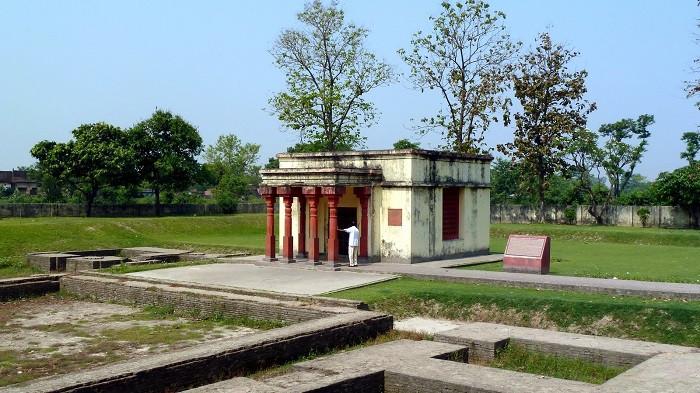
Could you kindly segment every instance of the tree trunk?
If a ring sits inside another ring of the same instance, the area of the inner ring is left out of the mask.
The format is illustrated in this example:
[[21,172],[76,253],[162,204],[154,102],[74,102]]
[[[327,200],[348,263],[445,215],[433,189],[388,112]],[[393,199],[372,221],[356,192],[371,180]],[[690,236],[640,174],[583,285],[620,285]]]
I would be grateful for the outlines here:
[[86,216],[91,218],[92,214],[92,209],[98,190],[94,188],[92,188],[85,194],[86,200]]
[[595,218],[597,226],[598,225],[603,225],[604,223],[603,214],[604,216],[605,207],[599,211],[597,210],[598,205],[589,205],[588,210],[589,214]]
[[155,213],[157,217],[160,217],[161,215],[160,193],[160,188],[158,187],[154,187],[155,199]]
[[544,178],[544,174],[541,169],[539,173],[538,186],[539,212],[538,220],[540,224],[545,222],[545,188],[544,184],[545,180]]

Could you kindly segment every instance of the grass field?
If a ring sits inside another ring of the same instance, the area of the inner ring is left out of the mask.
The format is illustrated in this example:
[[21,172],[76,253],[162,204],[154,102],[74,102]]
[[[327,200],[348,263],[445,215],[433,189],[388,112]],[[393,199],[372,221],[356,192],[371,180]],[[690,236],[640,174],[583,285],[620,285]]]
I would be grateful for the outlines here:
[[[140,246],[188,247],[198,250],[263,252],[265,229],[265,216],[261,214],[242,214],[230,216],[142,218],[56,218],[0,219],[0,277],[18,276],[33,272],[24,263],[26,253],[40,251]],[[512,233],[546,234],[552,237],[552,274],[697,283],[700,279],[700,231],[647,228],[603,227],[554,225],[519,225],[501,224],[491,226],[492,252],[502,252],[508,235]],[[475,266],[474,269],[501,270],[500,264]]]
[[26,253],[40,251],[63,251],[75,249],[116,248],[139,246],[155,246],[191,248],[202,251],[239,251],[264,252],[265,216],[260,214],[241,214],[229,216],[142,218],[40,218],[20,219],[16,218],[0,220],[0,277],[9,277],[25,275],[34,272],[24,263]]
[[508,345],[505,350],[501,351],[493,361],[489,362],[487,366],[515,371],[547,376],[557,378],[597,384],[601,384],[625,371],[625,368],[606,366],[602,364],[576,359],[542,354],[529,351],[525,348],[517,345]]
[[[491,251],[503,253],[508,234],[531,234],[548,235],[552,237],[552,255],[551,274],[608,278],[700,283],[700,231],[650,228],[604,227],[553,225],[523,225],[501,224],[491,226]],[[468,269],[502,271],[502,265],[498,263],[468,267]]]
[[470,284],[400,278],[390,281],[328,295],[333,297],[365,301],[371,309],[389,313],[400,319],[416,316],[455,320],[491,322],[580,333],[693,346],[700,346],[700,302],[669,301],[625,296],[517,288],[475,284]]

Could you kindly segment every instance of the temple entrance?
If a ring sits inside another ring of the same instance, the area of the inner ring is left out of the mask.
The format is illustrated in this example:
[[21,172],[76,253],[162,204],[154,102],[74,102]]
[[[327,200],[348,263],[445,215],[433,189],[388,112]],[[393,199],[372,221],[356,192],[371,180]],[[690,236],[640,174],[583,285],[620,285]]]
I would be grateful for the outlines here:
[[[338,229],[344,229],[350,227],[354,221],[357,227],[357,208],[349,207],[339,207],[337,210],[338,225]],[[345,232],[339,232],[339,255],[347,256],[348,252],[349,234]]]

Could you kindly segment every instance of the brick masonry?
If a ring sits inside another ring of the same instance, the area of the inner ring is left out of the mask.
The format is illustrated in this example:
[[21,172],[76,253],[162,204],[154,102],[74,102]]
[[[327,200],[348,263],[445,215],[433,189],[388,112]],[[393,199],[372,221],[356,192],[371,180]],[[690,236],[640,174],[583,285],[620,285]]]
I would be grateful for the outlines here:
[[30,296],[36,296],[59,291],[59,281],[60,275],[39,275],[35,276],[10,279],[0,279],[0,301],[5,301],[17,299]]
[[601,385],[592,384],[464,363],[464,354],[468,349],[463,346],[440,342],[399,340],[374,346],[361,348],[295,364],[285,374],[254,380],[246,378],[238,378],[198,388],[187,393],[275,393],[279,392],[296,393],[324,392],[328,393],[371,392],[402,393],[573,393],[680,393],[697,392],[700,380],[700,353],[660,353]]
[[236,340],[217,340],[181,351],[156,355],[136,361],[127,361],[72,374],[39,379],[29,383],[0,389],[0,393],[47,393],[69,392],[74,393],[173,392],[217,382],[221,380],[245,375],[256,370],[278,364],[282,364],[313,352],[321,353],[337,347],[359,343],[391,329],[393,321],[391,315],[355,310],[345,314],[334,315],[260,333],[249,335]]
[[325,317],[336,313],[334,308],[319,306],[302,302],[285,301],[253,296],[184,287],[173,287],[168,285],[132,280],[116,276],[104,277],[76,275],[62,277],[61,288],[65,292],[103,302],[114,302],[141,305],[164,305],[173,306],[176,311],[187,313],[197,312],[202,316],[220,314],[269,320],[279,320],[293,323]]
[[[332,307],[351,308],[363,310],[368,310],[368,305],[361,301],[310,295],[289,294],[269,291],[225,286],[221,285],[201,284],[180,281],[129,275],[128,281],[141,282],[155,284],[164,284],[171,288],[186,288],[198,290],[205,290],[249,296],[256,296],[283,301],[287,301],[300,302],[304,304],[311,304],[328,307]],[[93,271],[85,271],[80,274],[84,276],[112,279],[118,278],[123,281],[125,277],[112,274]]]
[[439,333],[435,335],[435,341],[467,346],[470,350],[470,357],[475,360],[486,361],[492,360],[498,351],[510,343],[522,346],[534,352],[571,358],[576,358],[617,367],[630,367],[635,366],[655,356],[663,353],[680,354],[700,352],[697,348],[641,341],[578,334],[496,324],[479,322],[465,324],[457,328]]

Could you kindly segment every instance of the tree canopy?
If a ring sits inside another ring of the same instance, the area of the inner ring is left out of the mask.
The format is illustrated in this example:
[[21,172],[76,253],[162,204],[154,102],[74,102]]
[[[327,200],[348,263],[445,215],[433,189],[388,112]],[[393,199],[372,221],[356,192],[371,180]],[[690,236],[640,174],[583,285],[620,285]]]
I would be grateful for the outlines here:
[[683,134],[681,139],[686,143],[686,150],[680,154],[680,157],[687,160],[689,165],[695,164],[698,152],[700,152],[700,132],[687,132]]
[[285,72],[287,89],[273,96],[269,102],[274,113],[287,128],[300,133],[302,141],[318,144],[325,150],[332,151],[342,150],[363,144],[364,139],[360,132],[361,127],[373,124],[376,114],[375,105],[366,99],[366,94],[377,87],[389,83],[393,78],[393,73],[389,65],[381,61],[363,45],[369,31],[346,21],[344,13],[334,2],[325,7],[320,0],[315,0],[305,6],[304,10],[297,16],[305,29],[289,29],[282,32],[271,51],[277,65]]
[[202,140],[197,129],[179,116],[163,110],[156,110],[151,117],[137,124],[129,130],[129,139],[135,153],[137,170],[141,179],[154,190],[155,198],[156,214],[160,215],[161,211],[160,200],[161,191],[177,191],[185,189],[194,183],[200,168],[196,158],[203,150]]
[[420,143],[416,142],[413,142],[407,139],[400,139],[393,144],[393,149],[420,149]]
[[58,182],[68,186],[82,195],[86,205],[86,213],[89,217],[92,212],[92,207],[100,189],[106,186],[116,186],[130,181],[134,175],[134,152],[128,142],[126,133],[117,127],[104,123],[82,124],[72,132],[73,139],[66,143],[58,143],[50,141],[41,141],[32,148],[31,153],[38,161],[38,166],[47,172]]
[[[531,171],[537,177],[534,186],[541,210],[544,207],[545,194],[549,186],[549,180],[552,175],[566,167],[564,156],[574,131],[585,127],[588,114],[595,109],[595,104],[587,101],[583,97],[587,90],[585,84],[586,70],[569,71],[569,62],[579,54],[559,44],[553,44],[549,33],[543,33],[539,36],[537,47],[522,57],[516,68],[513,78],[515,97],[519,100],[522,110],[514,114],[515,122],[514,141],[510,143],[497,146],[499,150],[522,164],[527,171]],[[545,215],[541,211],[540,220]]]
[[484,134],[492,122],[498,121],[497,111],[503,111],[503,123],[508,123],[508,109],[510,101],[503,95],[508,88],[512,61],[520,45],[512,43],[503,23],[505,16],[504,12],[490,10],[488,3],[480,0],[468,0],[453,4],[443,1],[441,14],[430,18],[433,31],[414,33],[411,50],[400,49],[399,54],[410,67],[410,76],[415,86],[421,90],[438,90],[444,107],[434,115],[421,119],[420,131],[425,132],[435,129],[442,130],[446,148],[457,152],[480,153],[490,150],[484,145]]
[[232,211],[240,200],[249,194],[252,186],[259,183],[259,172],[260,166],[256,166],[260,145],[248,143],[244,144],[235,134],[220,135],[215,144],[207,147],[204,156],[209,170],[213,172],[217,185],[213,192],[218,204],[228,211]]
[[623,119],[614,123],[601,125],[597,133],[606,140],[602,148],[601,164],[605,171],[609,182],[613,197],[617,198],[628,183],[648,146],[648,139],[651,134],[648,128],[655,122],[652,115],[645,114],[639,116],[637,120],[629,119]]

